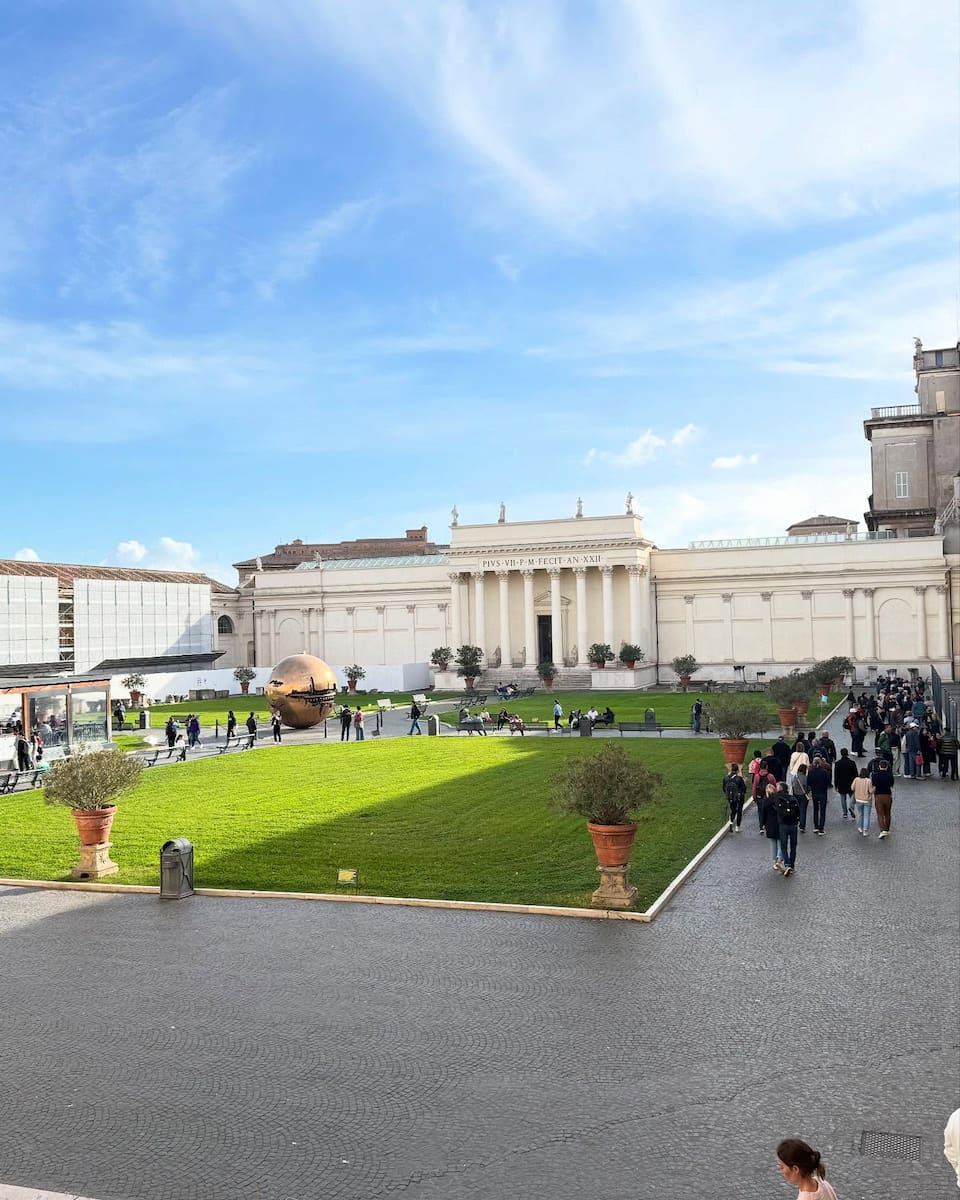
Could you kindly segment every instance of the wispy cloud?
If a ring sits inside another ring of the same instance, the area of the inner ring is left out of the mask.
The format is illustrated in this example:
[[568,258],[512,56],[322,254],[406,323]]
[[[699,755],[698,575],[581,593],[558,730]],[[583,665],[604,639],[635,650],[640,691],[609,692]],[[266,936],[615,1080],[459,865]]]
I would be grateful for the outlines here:
[[730,456],[717,456],[710,464],[711,468],[718,470],[731,470],[739,468],[746,465],[755,465],[759,460],[759,456],[756,452],[745,456],[743,453]]
[[234,573],[228,565],[213,559],[191,542],[163,535],[154,542],[133,538],[118,542],[114,551],[101,565],[135,566],[146,569],[201,573],[227,583],[234,577]]
[[379,204],[374,198],[342,203],[329,211],[307,222],[298,229],[282,235],[276,243],[259,249],[254,262],[254,269],[263,268],[264,272],[256,283],[256,290],[263,299],[272,300],[281,285],[296,283],[310,275],[321,258],[346,237],[364,228],[374,218]]
[[628,443],[622,451],[618,452],[590,449],[584,459],[584,465],[590,466],[597,462],[603,462],[622,467],[646,465],[656,460],[663,449],[669,446],[676,450],[681,450],[699,438],[703,431],[700,427],[691,422],[666,437],[662,437],[649,428]]

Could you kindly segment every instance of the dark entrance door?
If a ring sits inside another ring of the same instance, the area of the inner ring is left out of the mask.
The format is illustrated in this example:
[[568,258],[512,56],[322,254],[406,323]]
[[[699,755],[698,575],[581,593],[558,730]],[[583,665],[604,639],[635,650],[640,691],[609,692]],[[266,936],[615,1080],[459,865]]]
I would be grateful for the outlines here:
[[538,646],[537,662],[553,661],[552,646],[552,623],[550,615],[537,615],[537,622]]

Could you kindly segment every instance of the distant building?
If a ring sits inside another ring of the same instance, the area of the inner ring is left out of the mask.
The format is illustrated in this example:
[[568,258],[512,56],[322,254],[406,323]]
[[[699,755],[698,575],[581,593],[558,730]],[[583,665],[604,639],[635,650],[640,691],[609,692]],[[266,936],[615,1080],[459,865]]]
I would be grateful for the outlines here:
[[865,519],[869,531],[892,531],[898,537],[929,536],[954,499],[954,479],[960,471],[960,343],[950,348],[924,350],[918,338],[914,358],[918,403],[872,409],[870,418],[864,422],[865,437],[871,444],[872,493]]
[[833,535],[844,537],[856,533],[858,528],[858,521],[832,516],[820,514],[802,521],[792,524],[786,531],[788,535],[792,537],[822,535]]
[[444,544],[436,544],[429,541],[426,525],[416,529],[406,530],[404,538],[370,538],[334,543],[305,543],[300,539],[276,546],[273,552],[233,564],[239,575],[241,585],[257,571],[277,571],[294,569],[302,563],[351,559],[363,559],[431,555],[444,552],[449,547]]

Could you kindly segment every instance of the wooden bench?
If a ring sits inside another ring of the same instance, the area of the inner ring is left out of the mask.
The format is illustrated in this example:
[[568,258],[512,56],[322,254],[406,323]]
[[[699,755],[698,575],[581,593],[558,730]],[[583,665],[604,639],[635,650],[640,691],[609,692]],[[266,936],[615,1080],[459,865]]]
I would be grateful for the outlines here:
[[226,741],[224,745],[216,747],[218,755],[223,755],[231,751],[246,750],[256,748],[258,734],[251,735],[247,730],[243,735],[235,736]]
[[665,726],[657,722],[650,722],[646,720],[642,722],[628,721],[622,721],[617,724],[622,737],[625,732],[657,732],[661,737]]
[[188,747],[184,744],[171,747],[162,747],[149,751],[141,756],[145,767],[155,766],[161,758],[166,761],[174,760],[180,762],[186,761]]

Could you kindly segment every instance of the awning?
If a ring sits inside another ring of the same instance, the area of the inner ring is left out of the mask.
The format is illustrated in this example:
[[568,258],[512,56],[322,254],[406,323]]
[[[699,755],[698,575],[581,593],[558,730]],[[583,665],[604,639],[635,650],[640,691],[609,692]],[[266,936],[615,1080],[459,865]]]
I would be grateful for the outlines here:
[[95,667],[96,671],[114,675],[127,672],[136,672],[155,673],[163,671],[179,671],[208,668],[227,652],[222,651],[200,652],[183,655],[163,655],[159,656],[104,660]]

